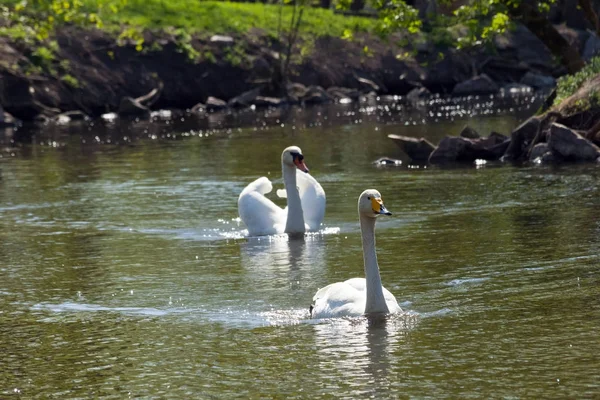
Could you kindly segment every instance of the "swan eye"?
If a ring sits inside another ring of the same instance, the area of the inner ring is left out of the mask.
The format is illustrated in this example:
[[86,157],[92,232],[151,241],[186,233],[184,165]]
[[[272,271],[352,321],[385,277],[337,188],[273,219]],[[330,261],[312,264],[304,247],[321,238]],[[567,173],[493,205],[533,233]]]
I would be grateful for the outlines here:
[[371,197],[368,197],[368,200],[371,200]]

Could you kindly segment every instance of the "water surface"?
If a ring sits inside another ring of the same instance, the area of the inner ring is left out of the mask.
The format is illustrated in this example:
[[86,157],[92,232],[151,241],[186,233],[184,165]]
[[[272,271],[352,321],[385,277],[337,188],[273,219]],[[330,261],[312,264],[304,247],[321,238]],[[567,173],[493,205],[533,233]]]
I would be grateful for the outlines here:
[[[533,110],[528,107],[494,113],[455,112],[448,117],[424,112],[426,125],[406,110],[329,107],[242,123],[229,116],[213,117],[213,125],[188,118],[168,122],[50,127],[21,136],[4,134],[0,171],[0,397],[5,398],[453,398],[591,398],[600,395],[600,205],[599,168],[596,164],[552,167],[483,165],[452,168],[378,167],[370,163],[379,156],[403,157],[386,137],[389,132],[437,139],[458,132],[468,122],[483,133],[493,130],[506,133]],[[311,171],[325,189],[328,201],[324,231],[296,241],[286,237],[246,238],[236,210],[237,195],[248,182],[265,174],[280,187],[280,152],[291,143],[301,146]],[[383,282],[408,313],[377,323],[364,319],[308,320],[308,307],[314,291],[328,283],[362,275],[362,258],[356,208],[358,194],[368,187],[380,190],[393,216],[378,220],[377,245]]]

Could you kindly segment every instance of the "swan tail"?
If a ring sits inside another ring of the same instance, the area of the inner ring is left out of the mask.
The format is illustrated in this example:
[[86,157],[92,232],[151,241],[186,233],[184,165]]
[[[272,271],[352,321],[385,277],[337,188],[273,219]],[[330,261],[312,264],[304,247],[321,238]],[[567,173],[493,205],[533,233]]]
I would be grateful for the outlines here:
[[271,192],[273,188],[272,184],[269,179],[265,177],[261,177],[252,182],[246,186],[240,194],[240,198],[245,195],[251,192],[257,192],[262,195],[267,194]]
[[262,177],[247,185],[241,193],[238,199],[238,212],[241,219],[248,229],[250,236],[278,234],[285,223],[286,212],[263,195],[271,192],[273,187],[270,181],[266,177]]

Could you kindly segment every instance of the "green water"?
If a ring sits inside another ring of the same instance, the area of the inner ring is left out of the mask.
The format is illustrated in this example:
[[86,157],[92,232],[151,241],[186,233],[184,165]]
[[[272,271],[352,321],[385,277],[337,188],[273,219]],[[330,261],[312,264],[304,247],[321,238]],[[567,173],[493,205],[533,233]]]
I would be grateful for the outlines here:
[[[303,124],[277,121],[238,129],[234,123],[224,123],[221,130],[181,128],[174,125],[44,128],[22,143],[6,135],[0,163],[0,398],[117,398],[278,398],[417,399],[524,398],[592,398],[600,396],[600,167],[594,164],[551,167],[485,165],[444,168],[375,167],[370,162],[381,156],[401,156],[385,135],[392,132],[435,139],[459,132],[466,121],[408,125],[331,111],[343,121],[336,126],[304,114]],[[264,174],[281,186],[279,157],[283,148],[293,143],[301,147],[311,171],[325,189],[328,199],[324,231],[297,241],[284,237],[246,238],[237,218],[236,199],[245,184]],[[314,291],[328,283],[362,275],[362,257],[355,201],[364,188],[378,188],[393,215],[377,223],[377,247],[383,282],[408,313],[379,324],[362,319],[308,321],[308,307]],[[507,133],[520,119],[506,113],[497,117],[473,117],[469,122],[483,132],[494,130]]]

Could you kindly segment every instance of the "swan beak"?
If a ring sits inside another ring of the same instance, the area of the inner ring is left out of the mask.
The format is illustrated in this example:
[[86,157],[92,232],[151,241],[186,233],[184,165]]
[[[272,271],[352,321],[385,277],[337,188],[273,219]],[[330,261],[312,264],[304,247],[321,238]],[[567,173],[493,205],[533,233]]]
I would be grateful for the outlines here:
[[306,173],[310,172],[309,171],[308,167],[306,165],[303,160],[304,160],[304,156],[300,154],[294,154],[293,157],[293,161],[297,168],[302,171]]
[[387,215],[392,215],[392,213],[388,211],[385,207],[381,198],[373,198],[371,199],[373,212],[376,214]]

